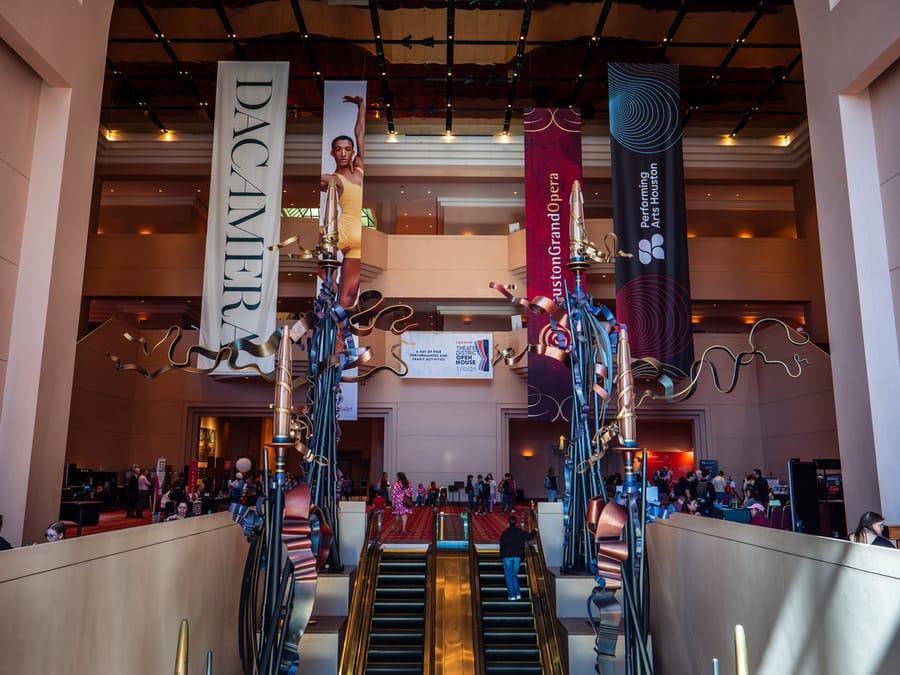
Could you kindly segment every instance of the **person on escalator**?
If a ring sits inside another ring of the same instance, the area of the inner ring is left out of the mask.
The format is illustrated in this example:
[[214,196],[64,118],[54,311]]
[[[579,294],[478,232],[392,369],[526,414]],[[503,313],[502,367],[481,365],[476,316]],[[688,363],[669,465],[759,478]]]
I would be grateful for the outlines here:
[[509,601],[521,600],[520,588],[518,581],[518,572],[522,559],[525,555],[525,544],[536,536],[537,529],[526,532],[518,527],[515,515],[508,518],[509,527],[501,534],[499,545],[499,553],[502,560]]

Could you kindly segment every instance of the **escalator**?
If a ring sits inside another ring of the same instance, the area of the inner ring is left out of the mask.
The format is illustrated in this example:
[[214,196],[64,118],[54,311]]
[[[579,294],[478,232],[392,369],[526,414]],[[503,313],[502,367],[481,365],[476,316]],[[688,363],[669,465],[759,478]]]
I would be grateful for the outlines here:
[[381,553],[375,583],[365,668],[364,673],[423,673],[426,638],[426,590],[428,575],[428,555],[426,550],[386,550]]
[[542,663],[542,657],[532,600],[533,594],[527,567],[528,562],[524,560],[518,574],[522,600],[508,601],[502,562],[496,550],[480,550],[478,554],[478,578],[481,616],[484,674],[489,675],[496,673],[540,674],[545,672]]

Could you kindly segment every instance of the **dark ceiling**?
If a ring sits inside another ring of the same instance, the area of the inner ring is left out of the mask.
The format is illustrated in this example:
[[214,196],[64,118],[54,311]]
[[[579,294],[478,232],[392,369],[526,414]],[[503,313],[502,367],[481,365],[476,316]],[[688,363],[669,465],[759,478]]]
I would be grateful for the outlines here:
[[607,127],[607,62],[672,63],[680,64],[683,126],[686,135],[776,136],[789,133],[803,121],[806,112],[799,35],[791,0],[711,1],[572,0],[564,2],[533,0],[192,0],[117,0],[112,18],[101,122],[110,130],[211,132],[215,103],[216,67],[219,60],[288,60],[290,64],[288,132],[314,132],[320,123],[323,83],[327,79],[368,80],[369,125],[402,134],[441,133],[468,119],[466,128],[498,133],[518,124],[523,107],[578,106],[586,123],[601,131]]

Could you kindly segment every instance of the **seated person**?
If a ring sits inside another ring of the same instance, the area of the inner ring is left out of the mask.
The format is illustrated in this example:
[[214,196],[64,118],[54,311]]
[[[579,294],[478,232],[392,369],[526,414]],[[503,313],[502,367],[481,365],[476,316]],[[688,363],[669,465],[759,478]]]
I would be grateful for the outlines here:
[[426,498],[427,492],[423,484],[419,483],[418,485],[416,503],[417,506],[424,506]]
[[682,506],[681,513],[689,515],[701,515],[699,511],[699,501],[695,498],[690,498],[685,501]]
[[771,524],[765,513],[766,507],[762,504],[758,502],[754,502],[747,507],[751,514],[750,524],[765,527],[771,527]]
[[680,494],[668,505],[667,509],[669,514],[682,512],[684,504],[686,500],[686,496],[684,494]]
[[47,542],[55,542],[65,539],[67,527],[63,521],[56,521],[48,525],[45,537],[46,537]]
[[165,521],[170,521],[183,519],[191,516],[189,504],[183,500],[178,502],[173,513],[166,518]]

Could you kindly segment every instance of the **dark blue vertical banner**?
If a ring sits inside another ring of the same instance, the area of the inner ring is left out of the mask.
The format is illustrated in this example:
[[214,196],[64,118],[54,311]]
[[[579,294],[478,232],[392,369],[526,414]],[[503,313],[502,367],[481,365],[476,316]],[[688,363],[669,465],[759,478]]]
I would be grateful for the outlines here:
[[616,318],[628,326],[633,358],[654,357],[686,373],[693,360],[689,274],[684,198],[684,183],[679,103],[680,99],[678,66],[669,64],[609,64],[608,68],[610,123],[615,232],[621,249],[633,254],[632,258],[616,258]]

